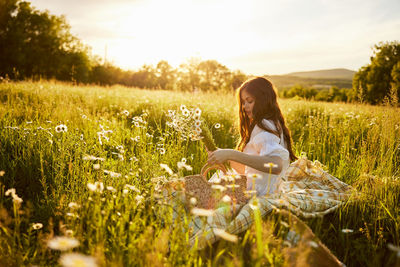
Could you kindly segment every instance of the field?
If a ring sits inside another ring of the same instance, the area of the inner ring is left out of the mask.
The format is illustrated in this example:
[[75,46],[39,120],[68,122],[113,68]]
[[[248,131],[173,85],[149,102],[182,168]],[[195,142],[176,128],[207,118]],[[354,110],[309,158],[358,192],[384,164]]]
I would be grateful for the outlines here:
[[[236,125],[236,101],[234,96],[215,93],[189,93],[134,89],[122,87],[73,86],[68,84],[48,82],[0,83],[0,237],[0,266],[17,266],[26,265],[51,266],[57,264],[64,253],[50,249],[48,241],[57,236],[69,236],[80,243],[73,251],[94,257],[100,266],[143,266],[238,265],[284,265],[285,260],[280,248],[279,225],[277,217],[272,215],[263,221],[261,229],[252,228],[240,236],[237,244],[222,240],[210,248],[200,251],[187,247],[186,221],[180,221],[172,225],[169,213],[161,213],[163,205],[156,200],[154,184],[151,179],[160,176],[171,177],[159,164],[167,164],[178,177],[198,173],[208,158],[201,141],[184,141],[176,131],[167,126],[167,110],[177,110],[183,104],[189,107],[199,107],[212,132],[218,147],[233,148],[238,140]],[[285,100],[279,101],[294,141],[294,149],[297,155],[305,154],[310,160],[319,160],[331,174],[360,191],[360,199],[344,205],[338,210],[321,218],[304,220],[316,235],[346,266],[392,266],[400,261],[400,223],[400,113],[398,108]],[[178,169],[177,164],[183,157],[194,170]],[[264,236],[261,257],[257,245],[257,235]],[[96,182],[102,182],[104,187],[88,188]],[[6,193],[11,187],[16,189],[15,194]],[[89,159],[88,154],[101,159]]]

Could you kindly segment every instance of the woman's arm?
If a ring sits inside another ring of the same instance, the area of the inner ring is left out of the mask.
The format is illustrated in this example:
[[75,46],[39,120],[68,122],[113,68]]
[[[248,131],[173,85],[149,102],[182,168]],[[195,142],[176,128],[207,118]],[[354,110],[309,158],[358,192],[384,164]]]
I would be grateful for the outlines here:
[[245,165],[235,161],[229,160],[230,166],[234,169],[240,174],[244,174],[245,170]]
[[[282,159],[278,156],[269,156],[265,155],[263,156],[255,155],[251,155],[246,153],[231,149],[219,149],[210,153],[208,161],[209,164],[222,163],[229,160],[243,164],[260,171],[268,173],[270,172],[274,174],[279,174],[282,169]],[[271,162],[272,164],[267,165]]]

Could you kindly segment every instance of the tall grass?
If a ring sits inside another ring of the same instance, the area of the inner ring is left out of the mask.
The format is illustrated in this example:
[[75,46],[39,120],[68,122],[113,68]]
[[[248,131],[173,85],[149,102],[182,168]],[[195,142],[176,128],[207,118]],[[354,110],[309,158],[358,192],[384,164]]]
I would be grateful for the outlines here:
[[[119,87],[72,86],[67,84],[46,82],[0,83],[0,170],[5,172],[0,178],[0,265],[52,265],[57,263],[60,253],[49,249],[46,242],[54,236],[69,235],[80,241],[80,246],[74,250],[96,257],[99,264],[104,266],[165,265],[265,264],[282,265],[285,259],[278,241],[278,217],[273,215],[241,235],[238,243],[220,242],[202,252],[188,248],[186,232],[182,230],[188,225],[186,220],[172,222],[170,210],[157,200],[153,177],[169,176],[159,163],[167,164],[178,177],[199,172],[208,157],[201,143],[182,140],[177,133],[166,125],[168,109],[177,110],[181,104],[200,108],[209,125],[221,124],[220,128],[211,128],[218,148],[234,148],[238,138],[236,127],[236,104],[234,96],[215,93],[186,93],[155,90],[141,90]],[[345,205],[337,211],[322,218],[305,221],[333,253],[348,266],[374,266],[384,263],[393,264],[397,261],[396,254],[387,248],[387,244],[400,245],[400,167],[400,109],[389,107],[280,100],[281,107],[293,137],[295,154],[305,153],[309,159],[322,162],[330,173],[356,188],[361,194],[360,199]],[[4,194],[8,188],[16,188],[16,193],[24,200],[20,205]],[[109,187],[98,193],[89,190],[86,184],[100,182]],[[178,169],[177,164],[183,157],[193,167],[193,171]],[[55,127],[61,124],[68,126],[67,132],[56,132]],[[106,159],[89,161],[83,159],[86,154]],[[31,224],[40,222],[45,226],[35,231]],[[347,228],[355,231],[346,234],[340,230]],[[68,207],[71,202],[78,203],[77,207]],[[257,241],[262,236],[262,247]]]

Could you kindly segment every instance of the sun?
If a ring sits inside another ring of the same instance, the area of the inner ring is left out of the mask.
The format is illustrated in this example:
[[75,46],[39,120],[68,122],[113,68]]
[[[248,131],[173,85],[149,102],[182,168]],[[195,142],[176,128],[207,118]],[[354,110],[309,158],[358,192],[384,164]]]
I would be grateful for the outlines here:
[[132,6],[129,13],[120,19],[119,27],[115,29],[116,35],[121,37],[108,41],[108,56],[114,59],[117,65],[126,68],[138,67],[144,64],[155,64],[161,60],[167,60],[172,66],[177,66],[193,56],[204,59],[213,59],[221,61],[235,53],[243,52],[246,48],[245,42],[238,40],[234,25],[230,24],[233,19],[226,16],[234,16],[235,12],[231,10],[227,15],[222,16],[220,9],[214,3],[212,7],[201,2],[171,1],[152,1]]

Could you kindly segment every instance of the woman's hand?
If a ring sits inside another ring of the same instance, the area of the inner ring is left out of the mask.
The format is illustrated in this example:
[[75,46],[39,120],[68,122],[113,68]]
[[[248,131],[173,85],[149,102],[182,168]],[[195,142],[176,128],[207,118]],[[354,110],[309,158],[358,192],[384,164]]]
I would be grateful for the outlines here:
[[230,159],[231,159],[232,151],[234,150],[230,149],[218,149],[212,152],[208,152],[208,164],[212,165],[215,164],[222,164],[226,161]]

